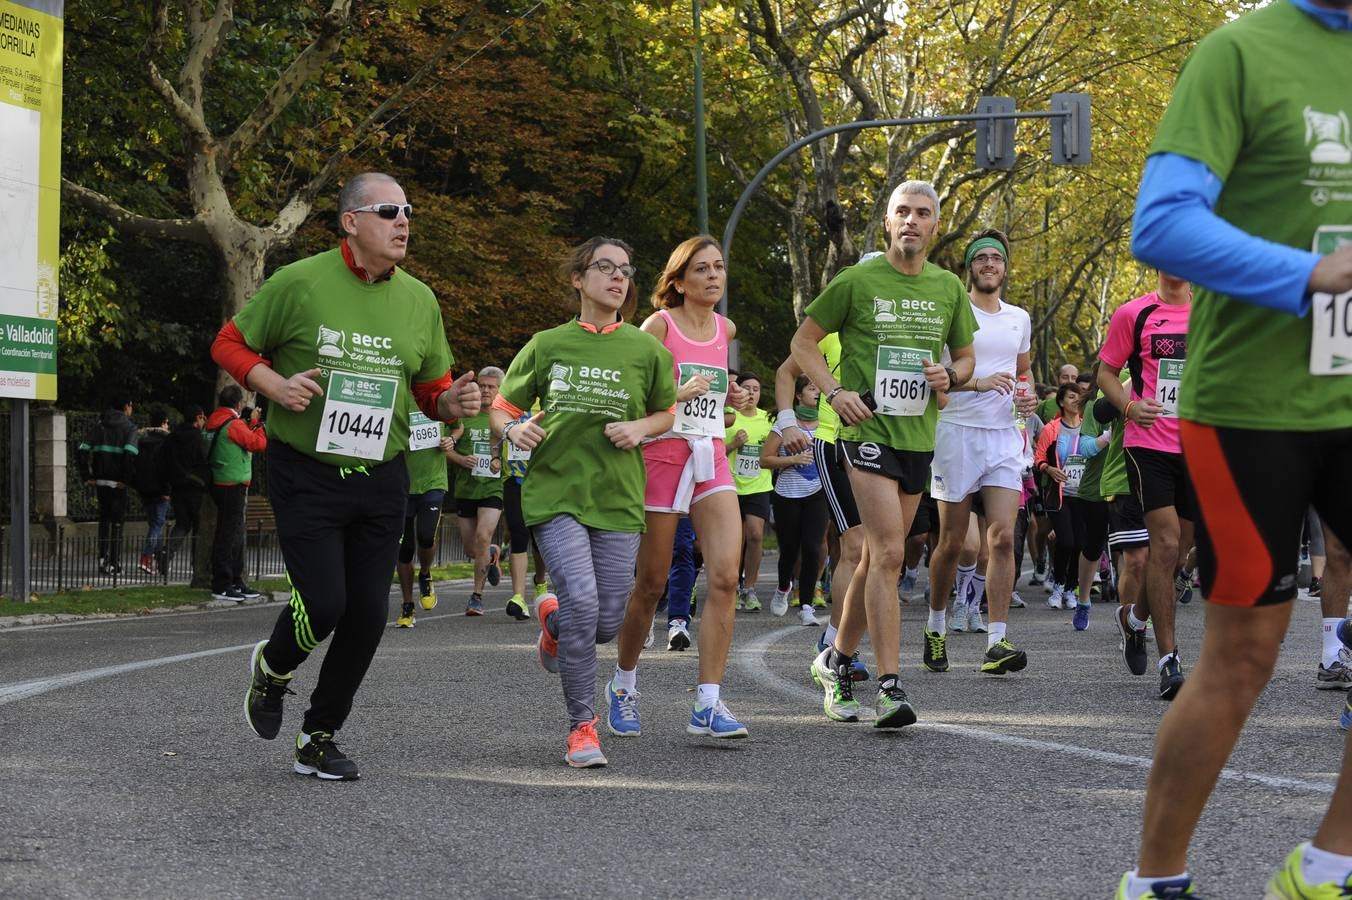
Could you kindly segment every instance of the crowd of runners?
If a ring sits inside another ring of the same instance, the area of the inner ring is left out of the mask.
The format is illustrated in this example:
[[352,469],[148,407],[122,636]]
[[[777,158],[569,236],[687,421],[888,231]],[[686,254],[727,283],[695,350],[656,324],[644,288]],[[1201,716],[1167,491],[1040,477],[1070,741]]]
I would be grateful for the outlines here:
[[[996,678],[1055,661],[1030,658],[1010,625],[1021,587],[1045,584],[1047,606],[1068,612],[1076,630],[1090,628],[1093,602],[1109,604],[1124,667],[1172,704],[1161,725],[1137,868],[1121,878],[1119,898],[1196,897],[1185,859],[1195,821],[1274,662],[1308,554],[1314,558],[1308,592],[1322,605],[1321,657],[1310,666],[1313,689],[1346,692],[1352,684],[1352,559],[1352,381],[1336,372],[1352,354],[1352,194],[1327,190],[1306,202],[1308,178],[1352,176],[1352,136],[1317,118],[1346,100],[1335,74],[1315,73],[1297,85],[1239,74],[1294,46],[1321,50],[1352,76],[1344,3],[1293,0],[1244,17],[1208,38],[1190,60],[1153,146],[1138,202],[1133,250],[1154,269],[1155,290],[1119,305],[1086,372],[1066,364],[1045,398],[1034,386],[1030,316],[1004,295],[1014,261],[1007,235],[989,228],[965,240],[960,277],[927,259],[941,226],[941,200],[931,183],[909,179],[890,192],[884,219],[887,248],[841,269],[809,307],[788,348],[756,350],[783,361],[770,380],[728,367],[737,325],[716,311],[728,277],[719,242],[702,235],[680,242],[651,281],[651,313],[637,326],[639,267],[623,239],[598,236],[574,248],[559,268],[577,316],[532,337],[507,365],[453,377],[450,349],[432,292],[401,269],[413,210],[396,180],[373,172],[351,179],[339,199],[341,247],[281,269],[219,335],[212,355],[242,384],[272,399],[269,485],[293,592],[271,635],[253,650],[244,715],[255,734],[276,737],[295,670],[326,636],[330,644],[295,747],[295,771],[333,780],[356,779],[359,769],[334,743],[386,625],[389,578],[397,570],[404,597],[395,625],[408,628],[438,600],[429,569],[440,510],[449,499],[475,573],[465,615],[483,615],[483,589],[510,573],[509,615],[538,624],[538,662],[561,681],[569,766],[606,766],[600,734],[636,739],[644,730],[637,668],[665,622],[666,651],[698,650],[698,678],[686,732],[716,739],[747,738],[724,683],[736,615],[763,611],[758,573],[768,526],[778,539],[778,567],[767,613],[821,628],[815,658],[803,660],[831,720],[902,729],[923,715],[924,689],[900,681],[904,653],[935,674],[969,663]],[[1352,896],[1352,785],[1345,771],[1318,834],[1293,852],[1268,886],[1269,897]],[[1196,597],[1208,601],[1207,632],[1199,648],[1177,645],[1174,611]],[[902,630],[921,564],[929,568],[922,624]],[[1254,131],[1253,109],[1269,121],[1292,109],[1301,134]],[[985,634],[979,660],[950,654],[952,633]],[[615,641],[619,660],[599,690],[597,645]],[[1340,694],[1329,724],[1352,724],[1352,702]],[[505,511],[510,540],[505,559],[493,536]],[[1303,152],[1325,173],[1286,172]],[[706,579],[693,628],[696,570]]]

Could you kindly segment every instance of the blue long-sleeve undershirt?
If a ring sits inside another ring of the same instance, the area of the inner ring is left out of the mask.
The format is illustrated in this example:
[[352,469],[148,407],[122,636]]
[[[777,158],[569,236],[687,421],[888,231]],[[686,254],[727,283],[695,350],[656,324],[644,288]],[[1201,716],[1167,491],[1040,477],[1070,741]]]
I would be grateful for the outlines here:
[[[1174,153],[1158,153],[1147,160],[1137,200],[1133,225],[1132,249],[1137,258],[1164,271],[1243,301],[1297,315],[1304,315],[1309,307],[1308,281],[1320,256],[1311,252],[1276,243],[1250,235],[1214,214],[1214,206],[1224,185],[1204,162]],[[1315,6],[1310,0],[1290,0],[1294,5],[1332,30],[1352,30],[1352,12]]]

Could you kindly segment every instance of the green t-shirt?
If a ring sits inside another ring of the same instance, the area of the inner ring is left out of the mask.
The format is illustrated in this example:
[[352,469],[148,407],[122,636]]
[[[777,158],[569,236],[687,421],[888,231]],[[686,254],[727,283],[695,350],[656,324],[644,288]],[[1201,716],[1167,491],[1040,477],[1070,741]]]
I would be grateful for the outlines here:
[[[826,443],[834,443],[840,424],[839,416],[827,401],[825,393],[820,393],[818,401],[818,425],[814,437]],[[829,333],[817,345],[822,352],[827,366],[833,377],[839,380],[841,348],[839,334]]]
[[518,409],[527,409],[538,399],[545,414],[540,424],[548,435],[532,452],[529,475],[522,485],[522,512],[527,525],[535,525],[569,514],[588,527],[615,532],[641,533],[645,526],[644,501],[646,470],[641,449],[619,450],[605,435],[604,428],[609,422],[638,420],[655,411],[670,409],[676,401],[673,356],[654,337],[627,323],[596,334],[574,320],[534,335],[512,362],[500,391],[503,399]]
[[[1109,500],[1128,493],[1130,488],[1126,472],[1124,447],[1125,425],[1120,415],[1113,423],[1113,433],[1110,443],[1099,456],[1104,457],[1099,487],[1100,495]],[[1125,367],[1120,375],[1124,386],[1130,382],[1130,373]]]
[[728,457],[728,462],[733,474],[737,494],[744,495],[773,491],[772,472],[760,466],[760,456],[763,445],[773,426],[768,414],[758,409],[756,415],[749,417],[734,409],[734,423],[725,430],[725,445],[731,442],[739,430],[746,430],[748,441]]
[[870,420],[841,429],[838,436],[848,441],[874,441],[894,449],[925,452],[934,450],[938,408],[921,371],[922,360],[940,361],[945,344],[955,350],[969,346],[978,327],[967,293],[955,275],[927,261],[921,273],[912,277],[896,270],[884,255],[843,269],[805,311],[827,333],[838,332],[841,344],[840,384],[849,391],[871,391],[879,408]]
[[492,438],[489,413],[485,410],[474,416],[459,421],[458,425],[462,429],[454,447],[455,453],[474,458],[475,464],[472,470],[456,465],[454,469],[454,496],[458,499],[475,500],[502,496],[503,484],[503,462]]
[[268,416],[269,437],[332,466],[353,467],[392,459],[407,447],[410,384],[438,380],[450,370],[453,359],[446,340],[439,306],[430,288],[400,268],[387,280],[368,285],[354,275],[336,248],[278,269],[232,320],[249,346],[271,360],[273,370],[285,377],[319,367],[318,384],[325,391],[298,414],[272,403]]
[[[1106,460],[1106,453],[1101,451],[1086,461],[1078,492],[1078,498],[1090,501],[1103,501],[1103,496],[1100,491],[1101,477]],[[1097,421],[1093,414],[1093,403],[1086,406],[1081,419],[1080,432],[1081,440],[1096,439],[1104,432],[1104,425]]]
[[409,420],[410,424],[409,447],[403,452],[410,482],[409,495],[418,495],[435,490],[446,491],[448,487],[448,460],[440,445],[440,440],[449,434],[448,425],[429,419],[410,401]]
[[[1204,38],[1185,63],[1150,152],[1177,154],[1203,162],[1224,183],[1214,212],[1249,235],[1308,251],[1320,226],[1352,226],[1352,138],[1346,125],[1352,110],[1352,32],[1330,30],[1288,2],[1276,2],[1227,24]],[[1310,374],[1311,316],[1298,317],[1236,300],[1199,286],[1194,296],[1179,412],[1183,418],[1213,425],[1264,430],[1318,431],[1352,426],[1352,376]]]
[[1055,392],[1040,402],[1035,409],[1035,415],[1044,423],[1048,423],[1061,414],[1056,399]]

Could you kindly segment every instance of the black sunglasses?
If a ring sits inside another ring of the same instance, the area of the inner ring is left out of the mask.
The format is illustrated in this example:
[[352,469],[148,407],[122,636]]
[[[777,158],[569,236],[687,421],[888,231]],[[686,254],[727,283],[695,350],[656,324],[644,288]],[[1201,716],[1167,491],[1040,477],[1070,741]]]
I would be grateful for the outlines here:
[[385,203],[381,204],[373,204],[348,210],[352,212],[374,212],[384,219],[389,220],[396,220],[402,211],[406,219],[411,220],[412,212],[412,204],[402,204]]

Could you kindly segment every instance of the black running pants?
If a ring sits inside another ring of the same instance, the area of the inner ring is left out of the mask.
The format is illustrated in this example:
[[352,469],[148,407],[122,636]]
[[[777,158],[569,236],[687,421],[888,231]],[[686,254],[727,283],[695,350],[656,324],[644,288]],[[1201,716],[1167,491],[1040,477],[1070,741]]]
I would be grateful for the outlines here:
[[361,470],[343,470],[313,459],[280,442],[272,440],[267,449],[268,485],[278,536],[291,587],[290,602],[278,618],[263,656],[273,672],[286,673],[298,668],[327,636],[333,635],[304,719],[303,730],[335,732],[341,728],[382,637],[388,614],[388,599],[402,531],[409,480],[402,456]]

